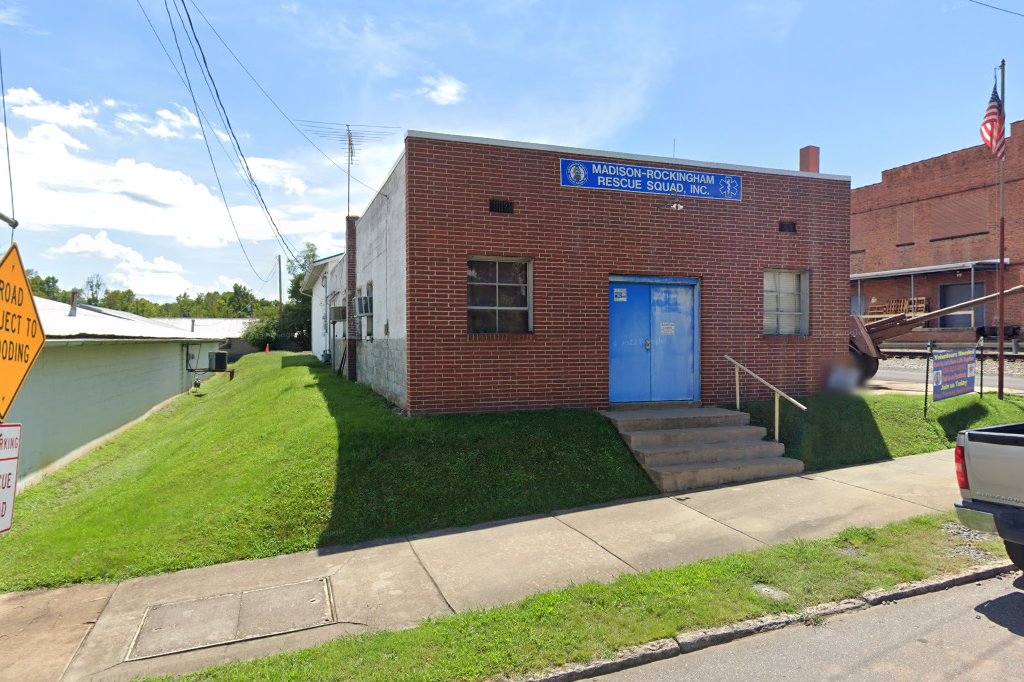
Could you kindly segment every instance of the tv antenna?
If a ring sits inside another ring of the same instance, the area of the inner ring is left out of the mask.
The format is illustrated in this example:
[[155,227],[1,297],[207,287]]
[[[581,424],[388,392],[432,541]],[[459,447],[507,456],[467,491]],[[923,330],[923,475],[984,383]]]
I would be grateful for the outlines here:
[[358,163],[359,153],[366,145],[382,141],[395,134],[401,128],[397,126],[381,126],[330,122],[298,119],[302,127],[311,134],[334,143],[339,143],[346,149],[347,198],[347,216],[351,216],[351,167]]

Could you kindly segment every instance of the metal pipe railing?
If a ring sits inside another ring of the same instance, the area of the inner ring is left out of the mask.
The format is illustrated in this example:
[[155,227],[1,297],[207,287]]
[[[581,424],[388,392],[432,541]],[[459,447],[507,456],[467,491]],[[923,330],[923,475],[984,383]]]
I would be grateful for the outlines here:
[[740,410],[740,370],[744,371],[762,384],[771,389],[774,393],[774,428],[773,435],[775,440],[779,442],[780,402],[780,397],[784,398],[802,411],[806,411],[808,408],[750,370],[726,354],[723,357],[734,365],[735,373],[736,401],[736,409]]

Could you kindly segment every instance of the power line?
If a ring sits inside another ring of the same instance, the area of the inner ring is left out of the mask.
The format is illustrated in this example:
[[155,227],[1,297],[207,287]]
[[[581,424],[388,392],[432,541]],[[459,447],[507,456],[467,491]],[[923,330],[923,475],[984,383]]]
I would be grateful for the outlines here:
[[[218,132],[207,116],[202,108],[196,105],[197,113],[198,117],[204,120],[209,127],[215,132],[214,138],[225,157],[229,162],[237,175],[244,183],[248,184],[248,181],[243,174],[241,169],[238,164],[238,159],[227,151],[219,135],[215,134]],[[165,56],[182,85],[187,88],[188,86],[178,67],[157,30],[142,5],[137,2]]]
[[224,47],[260,91],[285,119],[303,138],[332,164],[358,183],[376,194],[381,194],[388,199],[387,195],[372,187],[350,173],[347,169],[336,161],[311,139],[279,105],[249,70],[229,46],[194,0],[189,0]]
[[[193,46],[193,51],[198,50],[197,61],[210,89],[216,106],[240,161],[245,174],[258,202],[273,230],[290,258],[296,260],[297,256],[293,248],[279,229],[253,176],[237,136],[234,130],[210,68],[204,51],[193,24],[192,19],[184,0],[172,0],[175,4],[175,8],[187,37]],[[188,21],[187,28],[181,16],[181,10],[185,12],[185,17]],[[182,10],[178,9],[179,2]]]
[[2,100],[4,132],[5,134],[5,144],[11,203],[11,213],[10,217],[11,235],[11,242],[13,245],[15,227],[17,223],[15,215],[13,180],[11,161],[11,154],[9,138],[6,103],[6,90],[3,77],[3,70],[2,53],[0,53],[0,100]]
[[[204,143],[213,171],[218,189],[227,212],[229,220],[243,254],[250,268],[256,277],[262,279],[256,270],[245,248],[232,215],[212,153],[207,136],[205,127],[200,117],[200,127]],[[165,0],[165,8],[172,31],[184,74],[184,80],[197,113],[199,109],[195,96],[177,37],[177,33],[171,20],[169,8]],[[151,27],[156,32],[155,28],[141,4],[141,0],[137,1]]]
[[967,0],[970,2],[977,5],[982,6],[1016,16],[1024,17],[1024,13],[1022,13],[1000,7],[975,0]]

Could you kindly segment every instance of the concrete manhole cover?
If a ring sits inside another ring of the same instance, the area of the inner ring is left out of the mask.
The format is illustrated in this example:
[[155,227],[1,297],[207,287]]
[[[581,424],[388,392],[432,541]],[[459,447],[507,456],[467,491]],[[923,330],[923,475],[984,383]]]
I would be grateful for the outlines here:
[[308,581],[254,590],[151,606],[147,608],[139,630],[125,660],[136,660],[317,627],[334,623],[336,618],[328,577]]

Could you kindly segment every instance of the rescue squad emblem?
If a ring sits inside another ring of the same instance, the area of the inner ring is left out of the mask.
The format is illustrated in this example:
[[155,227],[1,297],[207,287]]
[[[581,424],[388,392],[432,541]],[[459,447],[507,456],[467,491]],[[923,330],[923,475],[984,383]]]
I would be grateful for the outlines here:
[[567,167],[566,171],[567,179],[573,184],[578,186],[585,185],[587,178],[587,171],[584,165],[578,162],[574,162]]
[[720,194],[723,198],[732,199],[736,197],[739,193],[739,183],[734,179],[730,177],[725,177],[720,181],[719,186]]

